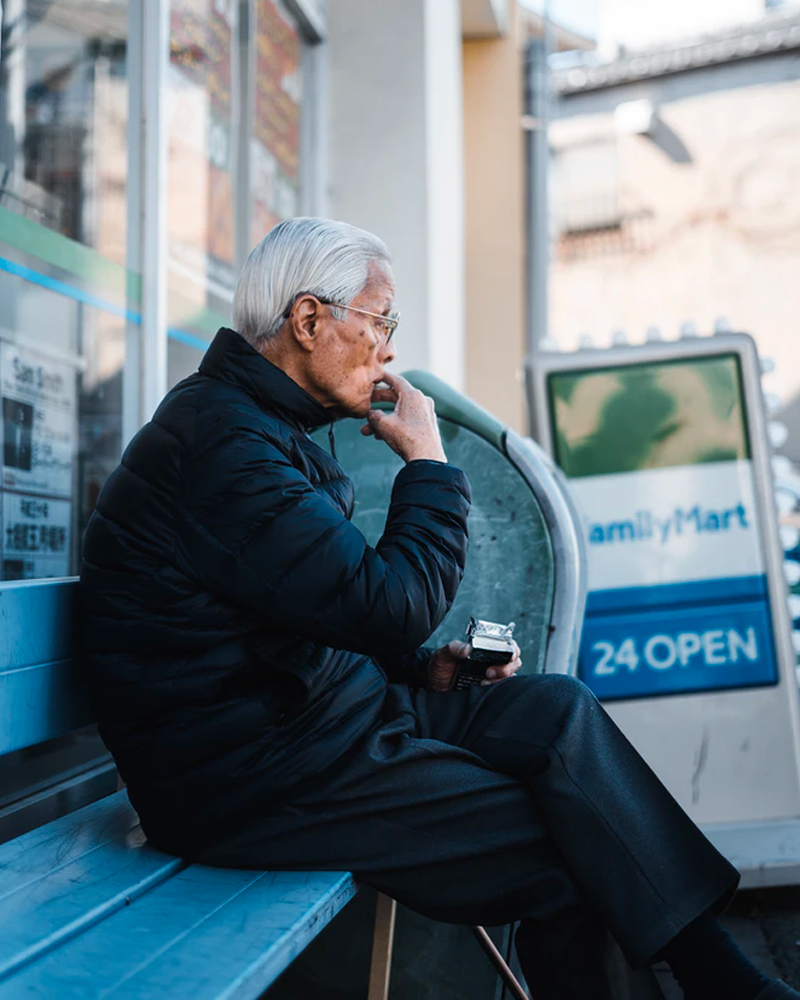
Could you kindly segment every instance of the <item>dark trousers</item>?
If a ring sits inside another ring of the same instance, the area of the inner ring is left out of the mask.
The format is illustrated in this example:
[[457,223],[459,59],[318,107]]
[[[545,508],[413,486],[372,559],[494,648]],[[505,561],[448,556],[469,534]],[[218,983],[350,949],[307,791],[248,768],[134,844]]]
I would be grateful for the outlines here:
[[379,721],[350,750],[322,787],[306,793],[301,789],[283,808],[255,815],[252,823],[196,856],[199,861],[228,866],[350,870],[407,906],[433,918],[456,923],[492,925],[522,921],[517,940],[520,961],[537,998],[606,997],[599,975],[606,931],[610,931],[634,968],[645,965],[686,925],[707,908],[721,909],[735,890],[739,875],[692,823],[582,683],[559,674],[516,678],[467,692],[441,694],[390,685]]

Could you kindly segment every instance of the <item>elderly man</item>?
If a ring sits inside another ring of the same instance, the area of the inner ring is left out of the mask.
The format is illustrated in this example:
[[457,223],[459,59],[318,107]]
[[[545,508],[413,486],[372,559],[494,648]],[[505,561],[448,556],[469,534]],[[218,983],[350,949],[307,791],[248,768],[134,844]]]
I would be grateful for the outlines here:
[[[221,329],[195,373],[171,390],[107,481],[87,529],[81,581],[87,675],[103,737],[114,755],[148,838],[162,849],[210,864],[241,867],[347,869],[421,913],[452,922],[490,924],[518,921],[517,951],[536,1000],[607,1000],[611,995],[601,960],[608,929],[635,966],[664,957],[692,1000],[800,997],[783,983],[767,981],[738,951],[713,916],[734,892],[737,874],[690,822],[580,682],[564,676],[516,677],[520,657],[494,672],[489,685],[449,692],[453,669],[469,650],[457,641],[435,651],[422,646],[451,606],[465,566],[470,491],[466,476],[446,461],[431,401],[385,368],[395,357],[394,284],[387,249],[375,236],[338,222],[295,218],[274,228],[250,254],[235,294],[233,330]],[[306,433],[344,416],[355,417],[406,462],[395,481],[383,537],[373,549],[350,522],[354,491],[341,466]],[[375,401],[392,401],[393,413],[372,409]]]

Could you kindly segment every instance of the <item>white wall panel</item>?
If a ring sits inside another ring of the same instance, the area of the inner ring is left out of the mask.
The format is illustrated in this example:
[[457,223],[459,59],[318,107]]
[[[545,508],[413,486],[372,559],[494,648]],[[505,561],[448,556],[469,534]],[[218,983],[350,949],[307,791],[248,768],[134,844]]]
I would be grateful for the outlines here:
[[460,8],[456,0],[331,0],[329,21],[330,127],[328,211],[330,215],[371,230],[386,240],[394,259],[402,321],[397,337],[397,368],[426,367],[458,387],[463,383],[463,164]]

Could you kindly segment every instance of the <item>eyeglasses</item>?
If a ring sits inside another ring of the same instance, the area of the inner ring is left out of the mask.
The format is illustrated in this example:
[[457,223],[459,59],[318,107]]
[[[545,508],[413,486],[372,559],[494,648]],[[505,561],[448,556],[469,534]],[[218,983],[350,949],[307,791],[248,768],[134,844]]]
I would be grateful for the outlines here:
[[[378,314],[359,308],[338,303],[318,295],[313,295],[322,304],[359,313],[371,317],[377,321],[374,326],[381,330],[386,343],[390,341],[397,327],[400,317],[400,312],[393,312],[387,315]],[[287,319],[295,302],[304,295],[311,295],[315,293],[301,292],[294,296],[284,313],[282,318]]]

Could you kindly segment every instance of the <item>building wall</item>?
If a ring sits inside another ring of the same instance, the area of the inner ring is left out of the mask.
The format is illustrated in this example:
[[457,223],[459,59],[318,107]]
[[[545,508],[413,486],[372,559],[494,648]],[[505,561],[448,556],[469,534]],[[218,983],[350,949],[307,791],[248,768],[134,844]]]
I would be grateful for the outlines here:
[[427,323],[429,334],[428,363],[429,369],[461,390],[465,384],[465,214],[463,104],[463,77],[461,39],[461,13],[459,0],[430,0],[426,5],[425,34],[425,69],[428,103],[426,111],[427,223],[428,280],[429,286]]
[[525,428],[524,391],[519,375],[524,355],[524,260],[524,150],[521,124],[523,92],[522,34],[519,13],[514,4],[511,32],[501,39],[466,41],[463,47],[464,83],[464,130],[466,210],[466,389],[468,394],[515,429]]
[[459,389],[463,384],[463,304],[464,300],[463,243],[463,161],[461,85],[460,8],[457,0],[332,0],[330,11],[329,61],[330,71],[330,126],[328,207],[330,214],[375,232],[386,241],[393,255],[402,323],[398,333],[398,369],[427,368]]
[[[564,347],[574,346],[577,333],[589,330],[603,344],[614,327],[627,331],[631,339],[641,339],[647,325],[660,326],[667,336],[676,336],[681,322],[691,318],[704,333],[711,331],[715,317],[726,315],[735,329],[753,333],[762,354],[774,357],[777,366],[769,387],[787,404],[800,395],[800,188],[800,64],[792,55],[678,76],[562,101],[564,117],[551,130],[556,148],[556,181],[563,151],[602,135],[615,147],[618,226],[588,234],[560,237],[552,277],[552,317],[554,334]],[[642,135],[616,135],[612,111],[619,102],[647,96],[660,108],[660,118],[684,146],[691,162],[674,162],[654,141]],[[794,428],[789,454],[800,456],[800,428]]]

